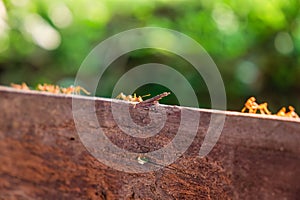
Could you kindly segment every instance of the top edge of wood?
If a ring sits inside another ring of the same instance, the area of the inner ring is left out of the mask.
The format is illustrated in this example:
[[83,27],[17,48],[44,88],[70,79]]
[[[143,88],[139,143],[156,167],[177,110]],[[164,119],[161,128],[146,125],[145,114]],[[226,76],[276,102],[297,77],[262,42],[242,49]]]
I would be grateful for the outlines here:
[[[215,109],[199,108],[175,105],[171,105],[159,104],[160,106],[168,108],[173,108],[175,107],[179,109],[186,109],[195,111],[205,113],[220,115],[233,116],[238,117],[242,117],[255,118],[271,120],[285,121],[294,122],[300,123],[300,118],[294,118],[284,117],[273,115],[256,114],[248,113],[243,113],[238,111],[220,110]],[[127,104],[133,104],[132,102],[128,102],[123,100],[110,98],[101,97],[93,96],[78,95],[70,94],[59,94],[61,93],[55,94],[53,93],[34,90],[26,90],[18,89],[6,86],[1,86],[0,84],[0,93],[2,92],[6,92],[24,94],[36,95],[43,96],[47,96],[51,97],[77,99],[97,101],[102,101],[118,103]],[[0,97],[1,99],[1,94]]]

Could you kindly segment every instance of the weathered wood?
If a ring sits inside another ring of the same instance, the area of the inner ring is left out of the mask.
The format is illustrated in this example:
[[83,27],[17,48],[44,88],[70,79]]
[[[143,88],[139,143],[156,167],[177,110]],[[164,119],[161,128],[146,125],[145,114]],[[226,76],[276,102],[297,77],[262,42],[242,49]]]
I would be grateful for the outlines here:
[[[300,120],[284,118],[200,109],[191,109],[174,106],[165,106],[167,114],[166,124],[159,134],[147,139],[135,138],[123,133],[113,119],[110,106],[112,102],[121,107],[129,105],[123,102],[100,98],[81,98],[88,103],[95,100],[95,108],[99,122],[108,138],[115,144],[129,151],[144,152],[158,149],[169,143],[177,132],[181,110],[186,109],[193,113],[201,113],[198,132],[193,142],[186,152],[181,157],[168,167],[150,173],[129,173],[118,171],[103,164],[93,157],[83,145],[76,131],[72,113],[72,97],[65,95],[56,95],[32,91],[23,91],[5,87],[0,87],[0,199],[211,199],[297,199],[300,195]],[[226,114],[226,121],[220,139],[209,155],[201,159],[198,154],[202,142],[207,130],[210,118],[212,113]],[[136,124],[145,124],[149,122],[147,112],[153,112],[138,108],[131,110],[131,116]]]

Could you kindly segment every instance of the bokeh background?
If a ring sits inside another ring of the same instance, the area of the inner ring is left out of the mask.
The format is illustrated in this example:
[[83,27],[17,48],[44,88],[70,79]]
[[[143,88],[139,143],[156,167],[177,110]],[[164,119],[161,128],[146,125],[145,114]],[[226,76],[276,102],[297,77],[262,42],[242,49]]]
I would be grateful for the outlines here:
[[[268,102],[270,110],[275,113],[283,106],[293,105],[300,112],[300,0],[217,0],[213,1],[201,0],[186,1],[158,0],[154,1],[144,0],[6,0],[0,1],[0,84],[5,85],[24,82],[33,87],[40,83],[50,83],[64,86],[72,84],[77,71],[85,57],[100,42],[113,35],[125,30],[147,26],[155,26],[173,29],[188,35],[200,43],[212,57],[218,67],[223,78],[227,94],[228,110],[240,110],[248,97],[255,96],[259,103]],[[186,61],[177,56],[170,53],[149,49],[132,52],[119,58],[107,70],[103,86],[99,87],[97,92],[98,96],[110,97],[114,84],[125,72],[137,65],[153,62],[165,64],[173,67],[185,76],[194,88],[199,99],[200,107],[210,108],[210,101],[206,86],[201,77]],[[135,91],[141,95],[150,93],[154,95],[166,90],[163,86],[155,85],[147,85]],[[177,104],[176,98],[172,96],[165,99],[162,103]]]

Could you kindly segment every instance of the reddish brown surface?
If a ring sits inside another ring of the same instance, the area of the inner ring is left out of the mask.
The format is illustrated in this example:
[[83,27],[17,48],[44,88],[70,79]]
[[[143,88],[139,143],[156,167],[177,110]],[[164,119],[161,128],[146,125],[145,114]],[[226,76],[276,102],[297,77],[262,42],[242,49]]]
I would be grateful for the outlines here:
[[[121,172],[106,166],[90,155],[81,142],[75,128],[72,113],[72,97],[64,95],[56,95],[34,92],[27,92],[0,87],[0,199],[211,199],[297,199],[300,195],[300,124],[297,120],[274,117],[262,117],[258,115],[251,115],[227,112],[225,127],[217,144],[207,157],[201,159],[197,155],[206,132],[212,111],[204,110],[195,110],[192,112],[200,112],[201,116],[198,133],[193,143],[183,156],[167,168],[154,172],[139,174]],[[168,118],[164,128],[158,135],[148,140],[135,139],[125,134],[118,128],[113,119],[110,110],[110,100],[96,99],[96,105],[97,115],[100,123],[104,128],[105,132],[112,142],[129,151],[143,152],[158,149],[172,140],[177,131],[180,118],[180,110],[185,108],[167,106]],[[147,123],[147,110],[132,110],[133,121],[140,124]],[[125,103],[118,103],[121,107]]]

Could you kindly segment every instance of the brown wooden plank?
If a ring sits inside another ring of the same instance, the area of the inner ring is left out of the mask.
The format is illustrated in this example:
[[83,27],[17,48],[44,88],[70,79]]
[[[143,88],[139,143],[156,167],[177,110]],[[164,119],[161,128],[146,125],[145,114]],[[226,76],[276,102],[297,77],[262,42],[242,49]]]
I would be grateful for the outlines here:
[[[166,108],[167,116],[166,124],[159,134],[147,139],[137,139],[123,133],[114,120],[111,111],[112,101],[116,106],[127,107],[127,103],[108,99],[80,97],[85,105],[95,101],[95,108],[99,122],[108,138],[115,144],[129,151],[142,152],[152,151],[161,148],[169,143],[177,132],[180,120],[180,114],[184,109],[191,112],[191,121],[193,114],[200,113],[201,117],[197,134],[193,142],[185,153],[171,165],[156,171],[145,173],[128,173],[119,171],[105,165],[92,156],[81,141],[75,127],[72,111],[72,96],[56,95],[32,91],[23,91],[5,87],[0,87],[0,199],[297,199],[300,195],[300,120],[294,119],[256,115],[200,109],[192,109],[173,106],[159,106],[153,109]],[[225,125],[218,143],[206,157],[200,159],[198,152],[205,136],[212,112],[226,116]],[[131,118],[138,124],[149,123],[148,112],[156,112],[138,108],[131,109]],[[151,163],[146,163],[142,167],[146,167]],[[92,123],[89,128],[93,129]]]

